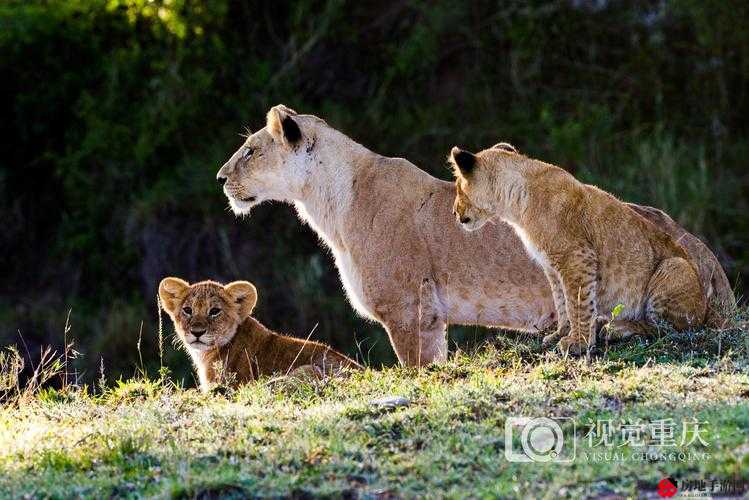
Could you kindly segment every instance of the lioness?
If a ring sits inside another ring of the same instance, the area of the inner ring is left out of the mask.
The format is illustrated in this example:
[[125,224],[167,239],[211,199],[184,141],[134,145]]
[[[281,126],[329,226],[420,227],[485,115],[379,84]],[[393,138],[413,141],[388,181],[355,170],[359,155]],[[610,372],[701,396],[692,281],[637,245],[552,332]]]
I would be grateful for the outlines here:
[[[446,324],[472,324],[535,332],[547,330],[556,323],[555,307],[546,278],[540,268],[530,260],[513,230],[504,223],[490,224],[473,234],[462,230],[450,213],[455,193],[453,184],[434,178],[404,159],[378,156],[313,115],[301,115],[280,104],[269,111],[266,126],[249,137],[216,174],[235,214],[246,214],[260,202],[275,200],[294,204],[300,218],[309,224],[331,250],[350,304],[362,315],[384,325],[401,364],[421,365],[447,358]],[[705,278],[721,301],[734,299],[722,269],[710,252],[706,251],[704,268],[712,270]]]
[[159,296],[162,306],[172,319],[177,333],[191,357],[199,376],[201,389],[205,392],[217,383],[240,384],[254,380],[262,375],[285,374],[329,374],[344,368],[361,368],[358,364],[344,355],[322,344],[277,334],[267,329],[250,315],[257,301],[256,289],[251,283],[244,281],[233,282],[224,286],[211,280],[192,284],[178,278],[170,277],[162,280],[159,287]]
[[455,216],[468,231],[477,230],[493,217],[498,217],[513,227],[532,258],[540,264],[549,282],[557,309],[558,323],[557,332],[548,339],[557,338],[563,351],[579,352],[595,343],[596,321],[600,316],[609,317],[616,306],[619,313],[607,330],[621,337],[647,332],[659,322],[665,320],[678,330],[701,325],[705,318],[707,304],[698,273],[685,251],[669,235],[610,194],[594,186],[583,184],[561,168],[525,157],[512,150],[494,147],[475,154],[454,147],[450,156],[456,179]]

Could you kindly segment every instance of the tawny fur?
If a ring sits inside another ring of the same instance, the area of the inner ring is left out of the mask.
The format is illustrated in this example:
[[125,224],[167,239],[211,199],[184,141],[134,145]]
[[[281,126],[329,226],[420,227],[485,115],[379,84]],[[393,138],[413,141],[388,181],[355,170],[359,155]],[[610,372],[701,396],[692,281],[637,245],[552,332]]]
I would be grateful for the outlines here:
[[705,325],[711,328],[722,329],[731,327],[735,324],[736,314],[736,300],[732,288],[724,270],[711,250],[699,238],[688,232],[680,226],[664,212],[655,208],[628,203],[627,205],[673,238],[687,253],[691,262],[696,268],[700,278],[703,292],[707,298],[707,308],[705,320]]
[[[207,391],[217,384],[237,385],[252,381],[263,375],[287,374],[322,375],[335,373],[343,369],[361,369],[358,364],[344,355],[321,343],[282,335],[271,331],[250,316],[256,302],[257,296],[254,286],[247,282],[235,282],[224,286],[216,282],[206,281],[190,285],[179,278],[166,278],[160,283],[159,294],[162,306],[172,319],[178,336],[192,359],[199,377],[201,389]],[[192,332],[205,331],[197,337]]]
[[650,331],[659,321],[666,321],[678,330],[703,325],[706,316],[707,298],[699,275],[686,250],[667,233],[614,196],[593,186],[584,184],[562,169],[504,149],[490,148],[475,155],[454,147],[450,157],[457,178],[454,208],[457,219],[469,230],[476,230],[493,217],[498,217],[513,227],[532,258],[540,264],[550,284],[559,320],[556,333],[548,337],[547,341],[559,339],[562,349],[579,352],[594,343],[597,327],[604,318],[610,318],[615,307],[621,305],[620,312],[606,330],[618,338]]
[[[464,232],[450,214],[455,191],[452,184],[432,177],[403,158],[386,158],[365,148],[315,116],[298,114],[281,104],[269,110],[266,127],[251,135],[217,173],[234,213],[247,214],[259,203],[275,200],[293,204],[300,218],[312,227],[332,253],[350,304],[364,317],[378,321],[385,327],[400,362],[409,365],[421,365],[445,360],[447,352],[447,324],[470,324],[540,333],[556,325],[556,313],[548,283],[541,269],[528,259],[523,246],[511,228],[504,223],[490,224],[475,233]],[[288,140],[283,125],[291,132],[300,132],[296,141]]]

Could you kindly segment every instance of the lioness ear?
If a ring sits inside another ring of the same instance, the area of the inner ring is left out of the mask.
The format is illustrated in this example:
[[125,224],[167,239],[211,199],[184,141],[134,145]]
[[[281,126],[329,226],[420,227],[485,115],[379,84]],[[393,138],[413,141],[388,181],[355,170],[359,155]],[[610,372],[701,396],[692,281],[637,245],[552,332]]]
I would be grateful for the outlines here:
[[299,127],[293,117],[298,113],[283,105],[278,105],[271,108],[267,115],[267,127],[274,139],[282,143],[291,145],[296,143],[300,140],[302,135]]
[[189,283],[181,279],[173,277],[167,277],[160,282],[159,289],[159,296],[162,307],[169,315],[174,315],[190,285]]
[[467,176],[472,172],[476,164],[476,156],[470,152],[462,150],[456,146],[452,148],[450,158],[451,163],[454,165],[462,176]]
[[224,289],[239,307],[239,311],[240,319],[243,320],[251,314],[257,302],[257,292],[255,286],[246,281],[235,281],[225,286]]

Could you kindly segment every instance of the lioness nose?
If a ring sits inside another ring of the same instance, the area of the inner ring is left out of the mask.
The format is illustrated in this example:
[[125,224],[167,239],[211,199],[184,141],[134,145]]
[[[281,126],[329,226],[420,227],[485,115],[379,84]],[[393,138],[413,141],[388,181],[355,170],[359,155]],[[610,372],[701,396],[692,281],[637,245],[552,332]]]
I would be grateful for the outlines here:
[[462,217],[461,216],[460,221],[462,224],[466,224],[470,222],[471,220],[471,218],[469,217]]
[[223,187],[225,184],[228,178],[220,175],[217,175],[217,181],[219,184],[219,185]]
[[207,330],[205,329],[197,330],[199,329],[192,329],[191,332],[191,334],[197,338],[198,338],[204,334],[205,334]]

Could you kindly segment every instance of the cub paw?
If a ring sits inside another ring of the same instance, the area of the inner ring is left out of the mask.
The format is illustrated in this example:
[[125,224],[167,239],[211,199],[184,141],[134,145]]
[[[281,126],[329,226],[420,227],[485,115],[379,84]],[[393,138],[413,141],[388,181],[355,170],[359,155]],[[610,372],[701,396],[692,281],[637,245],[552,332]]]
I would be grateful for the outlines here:
[[563,354],[568,354],[572,356],[578,356],[584,354],[587,350],[587,343],[585,339],[574,337],[568,335],[560,340],[558,345],[560,350]]
[[550,334],[543,337],[542,343],[542,347],[547,348],[557,343],[563,336],[563,335],[558,332],[555,332]]
[[227,397],[232,394],[233,390],[232,388],[226,385],[222,384],[215,384],[210,388],[208,392],[214,396],[218,395]]
[[313,365],[303,365],[296,368],[289,373],[290,377],[304,381],[318,380],[324,378],[324,374],[322,370],[317,366]]
[[542,344],[543,347],[547,348],[555,344],[562,338],[568,335],[570,331],[569,325],[565,325],[554,332],[543,337]]

